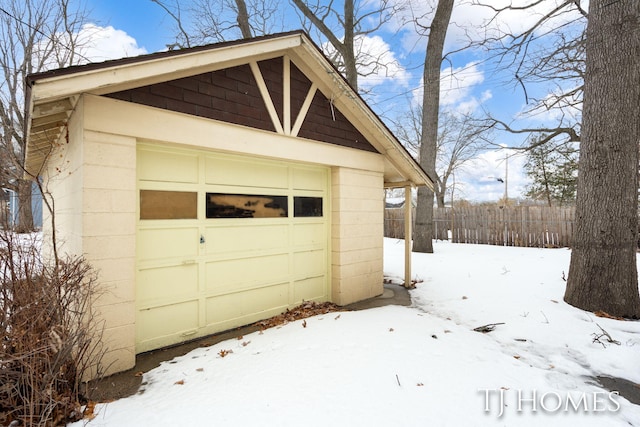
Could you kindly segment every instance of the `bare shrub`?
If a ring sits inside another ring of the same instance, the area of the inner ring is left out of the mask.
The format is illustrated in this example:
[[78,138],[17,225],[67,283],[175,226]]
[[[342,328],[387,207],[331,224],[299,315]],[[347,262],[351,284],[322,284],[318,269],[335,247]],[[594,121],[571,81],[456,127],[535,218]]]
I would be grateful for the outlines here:
[[82,379],[99,374],[99,362],[104,352],[102,348],[102,326],[93,312],[91,302],[96,296],[96,274],[82,257],[55,258],[49,265],[42,262],[38,235],[22,235],[0,230],[0,356],[0,425],[27,425],[56,426],[81,418],[83,398],[81,394]]

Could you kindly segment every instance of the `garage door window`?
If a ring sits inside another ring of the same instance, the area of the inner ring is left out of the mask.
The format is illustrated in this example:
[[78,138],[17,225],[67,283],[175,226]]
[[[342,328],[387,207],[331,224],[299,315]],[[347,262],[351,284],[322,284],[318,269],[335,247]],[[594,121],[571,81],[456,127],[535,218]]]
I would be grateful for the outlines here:
[[146,190],[140,190],[140,220],[167,219],[197,219],[197,192],[166,191]]
[[206,198],[206,218],[275,218],[288,216],[288,197],[276,195],[257,195],[235,194],[213,193],[207,193]]
[[296,196],[294,199],[294,217],[323,217],[323,212],[322,197],[309,197]]

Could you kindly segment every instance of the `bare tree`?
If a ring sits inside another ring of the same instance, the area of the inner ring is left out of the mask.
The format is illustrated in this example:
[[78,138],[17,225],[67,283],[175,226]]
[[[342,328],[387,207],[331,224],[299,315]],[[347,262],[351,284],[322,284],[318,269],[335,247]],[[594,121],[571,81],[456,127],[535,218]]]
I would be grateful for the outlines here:
[[[470,114],[459,114],[449,111],[440,111],[437,142],[435,197],[437,206],[441,208],[445,207],[446,194],[453,191],[450,181],[453,175],[464,167],[466,163],[475,158],[484,149],[491,144],[491,129],[486,129],[480,125],[481,121],[475,118]],[[406,148],[416,157],[420,147],[418,143],[421,139],[422,107],[409,103],[409,110],[395,124],[395,133]]]
[[176,0],[150,0],[161,7],[175,23],[176,42],[170,48],[182,48],[240,38],[249,38],[274,32],[282,29],[284,25],[280,7],[281,3],[277,0],[193,0],[187,3]]
[[436,202],[439,208],[445,207],[445,198],[448,191],[454,191],[449,183],[455,172],[461,170],[467,163],[473,159],[491,143],[491,132],[477,126],[477,120],[469,114],[457,114],[446,112],[441,115],[439,129],[437,153],[437,171],[436,175],[437,185],[435,190]]
[[0,160],[2,164],[1,185],[18,193],[19,209],[18,223],[20,230],[28,231],[34,228],[31,207],[32,178],[24,179],[25,120],[24,85],[26,75],[50,68],[71,65],[80,61],[78,37],[79,31],[86,20],[86,14],[83,8],[71,9],[72,0],[9,0],[3,2],[0,11],[0,66],[4,81],[0,87]]
[[[523,127],[489,115],[485,125],[514,134],[544,134],[544,138],[537,139],[531,149],[555,140],[557,144],[580,141],[585,61],[585,30],[588,13],[582,8],[580,0],[566,0],[556,3],[545,0],[532,0],[519,6],[511,4],[497,8],[493,2],[474,1],[472,5],[488,8],[494,12],[492,18],[482,26],[483,39],[471,41],[471,45],[485,47],[491,57],[496,61],[498,69],[509,70],[513,76],[511,83],[519,87],[527,107],[519,116],[526,118],[534,117],[538,114],[554,111],[557,120],[540,125]],[[515,11],[529,13],[537,18],[532,25],[519,32],[512,32],[510,25],[506,30],[496,22],[503,14]],[[547,91],[537,95],[532,89],[536,85],[545,87]]]
[[[527,101],[534,100],[532,110],[560,108],[560,120],[555,125],[542,128],[519,129],[495,119],[493,125],[511,132],[545,132],[547,136],[536,141],[530,148],[539,146],[564,135],[566,141],[580,141],[579,175],[576,200],[576,222],[570,271],[565,300],[578,307],[589,310],[602,310],[614,315],[633,317],[640,316],[636,263],[637,229],[638,153],[640,105],[639,61],[640,55],[640,3],[632,0],[591,0],[588,13],[582,8],[580,0],[568,0],[557,3],[536,0],[519,7],[509,6],[498,8],[488,3],[483,5],[494,10],[497,16],[506,10],[525,10],[544,5],[551,5],[531,27],[518,34],[501,34],[495,37],[487,37],[486,42],[491,49],[499,48],[498,54],[503,63],[514,70],[514,81],[520,86]],[[529,95],[527,82],[535,79],[555,81],[557,88],[548,96],[536,99]],[[556,36],[555,43],[543,42],[543,37]]]
[[[444,42],[449,24],[454,2],[453,0],[439,0],[434,17],[431,24],[430,29],[423,75],[424,87],[422,104],[423,108],[420,145],[420,164],[429,176],[435,177],[436,171],[438,118],[440,99],[440,72],[442,63]],[[434,191],[427,187],[420,187],[418,191],[413,250],[417,252],[433,253],[433,225]]]
[[367,52],[362,49],[362,40],[367,36],[377,31],[395,15],[400,10],[398,4],[389,0],[381,0],[374,5],[370,2],[354,0],[345,0],[342,10],[335,9],[333,2],[323,2],[319,0],[312,4],[311,1],[299,0],[291,0],[303,16],[303,24],[309,33],[313,27],[328,41],[335,52],[329,55],[333,63],[343,74],[354,90],[358,91],[358,77],[376,73],[385,65],[376,53]]
[[583,132],[581,146],[577,192],[576,223],[565,301],[577,307],[592,311],[601,310],[615,316],[640,318],[640,299],[636,263],[638,220],[638,142],[640,138],[640,2],[633,0],[590,0],[586,45],[585,99],[583,113]]

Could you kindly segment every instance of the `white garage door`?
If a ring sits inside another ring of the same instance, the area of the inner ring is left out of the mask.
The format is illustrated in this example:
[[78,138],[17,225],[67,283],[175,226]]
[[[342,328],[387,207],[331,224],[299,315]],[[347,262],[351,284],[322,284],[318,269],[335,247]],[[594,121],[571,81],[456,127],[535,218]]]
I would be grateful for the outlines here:
[[206,152],[139,144],[137,165],[138,177],[137,284],[136,352],[142,352],[246,324],[277,314],[303,301],[327,301],[329,293],[328,231],[329,211],[328,185],[329,175],[327,168]]

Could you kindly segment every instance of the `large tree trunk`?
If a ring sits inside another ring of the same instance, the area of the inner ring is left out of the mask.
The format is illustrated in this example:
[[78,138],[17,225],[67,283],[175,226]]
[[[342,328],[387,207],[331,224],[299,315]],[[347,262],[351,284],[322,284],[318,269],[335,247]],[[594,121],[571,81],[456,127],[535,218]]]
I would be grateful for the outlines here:
[[[425,61],[424,72],[423,110],[422,127],[420,146],[420,164],[427,174],[433,179],[436,175],[435,167],[436,163],[439,102],[440,94],[440,72],[443,48],[453,6],[455,0],[439,0],[435,15],[431,24]],[[419,187],[418,192],[415,225],[413,238],[414,242],[413,248],[414,252],[433,253],[433,245],[432,240],[434,236],[433,228],[434,192],[426,187]]]
[[587,32],[587,66],[585,78],[582,136],[577,189],[576,224],[565,301],[574,306],[591,311],[601,310],[613,315],[634,318],[640,318],[640,302],[636,264],[638,209],[638,145],[640,137],[640,4],[637,0],[591,0]]

